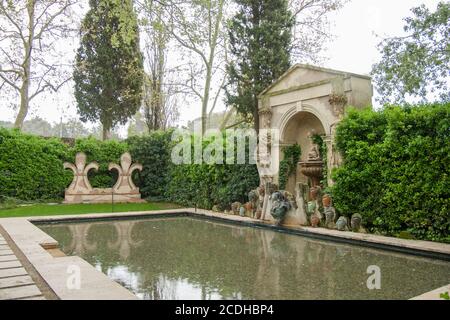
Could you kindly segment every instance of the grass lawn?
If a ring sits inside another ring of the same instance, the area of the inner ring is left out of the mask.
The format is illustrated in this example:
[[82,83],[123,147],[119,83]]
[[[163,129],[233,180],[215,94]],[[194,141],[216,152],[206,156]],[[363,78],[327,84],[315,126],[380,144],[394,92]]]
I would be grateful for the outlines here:
[[10,209],[4,209],[0,210],[0,218],[15,217],[44,216],[59,215],[87,214],[92,213],[132,212],[133,211],[150,211],[180,208],[177,205],[168,203],[124,203],[122,204],[114,204],[114,210],[111,204],[38,204],[27,206],[23,206]]

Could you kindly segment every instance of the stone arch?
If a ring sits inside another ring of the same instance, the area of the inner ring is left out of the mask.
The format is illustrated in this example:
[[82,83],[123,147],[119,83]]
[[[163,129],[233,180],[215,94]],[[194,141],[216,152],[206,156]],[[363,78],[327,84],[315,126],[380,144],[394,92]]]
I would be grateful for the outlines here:
[[299,103],[291,108],[286,112],[283,115],[280,119],[279,123],[277,126],[280,130],[280,136],[282,140],[284,139],[287,127],[291,120],[295,117],[300,113],[304,112],[305,113],[309,113],[313,115],[321,122],[325,135],[331,135],[331,125],[327,119],[325,115],[316,108],[310,105]]
[[[302,105],[299,103],[284,113],[279,122],[281,144],[277,151],[280,160],[283,158],[282,151],[282,146],[297,143],[301,148],[302,152],[300,162],[307,161],[308,154],[312,146],[312,142],[308,135],[311,131],[318,134],[328,137],[330,133],[330,126],[326,117],[318,110],[312,106],[308,105]],[[297,169],[296,174],[290,177],[285,188],[289,192],[294,193],[297,182],[307,183],[308,179]]]

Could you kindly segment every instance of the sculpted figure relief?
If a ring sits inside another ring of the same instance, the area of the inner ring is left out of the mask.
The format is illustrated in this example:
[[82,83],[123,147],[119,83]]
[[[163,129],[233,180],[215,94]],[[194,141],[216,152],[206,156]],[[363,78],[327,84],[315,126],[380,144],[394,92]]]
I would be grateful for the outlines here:
[[292,208],[290,201],[284,196],[283,192],[276,192],[272,194],[271,199],[272,204],[270,212],[272,216],[276,221],[276,224],[279,225],[281,224],[288,211]]

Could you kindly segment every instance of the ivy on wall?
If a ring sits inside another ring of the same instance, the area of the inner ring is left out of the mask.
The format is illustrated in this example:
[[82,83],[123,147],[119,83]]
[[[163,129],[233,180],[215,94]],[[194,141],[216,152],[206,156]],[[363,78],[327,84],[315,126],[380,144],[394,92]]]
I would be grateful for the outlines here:
[[284,157],[282,161],[280,161],[279,170],[279,186],[280,190],[285,190],[289,177],[295,172],[296,168],[301,156],[301,147],[297,144],[293,145],[284,147],[283,150]]

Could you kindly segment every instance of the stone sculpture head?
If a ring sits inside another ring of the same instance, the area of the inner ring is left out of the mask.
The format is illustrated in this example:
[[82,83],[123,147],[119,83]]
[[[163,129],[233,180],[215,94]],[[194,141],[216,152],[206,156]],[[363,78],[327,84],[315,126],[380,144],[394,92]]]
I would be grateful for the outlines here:
[[231,204],[232,213],[235,215],[238,215],[239,214],[240,206],[241,208],[241,203],[239,202],[235,202]]
[[336,226],[339,231],[345,231],[347,229],[348,221],[346,217],[345,216],[341,216],[336,223]]
[[315,228],[319,226],[320,222],[320,218],[316,215],[312,215],[310,219],[311,225],[311,226]]
[[358,232],[360,230],[362,221],[362,216],[360,214],[356,213],[357,214],[352,215],[350,223],[351,224],[351,228],[353,232]]
[[327,227],[331,226],[334,222],[335,218],[335,209],[332,207],[325,207],[324,209],[324,213],[326,220],[326,225]]
[[270,213],[275,220],[277,220],[277,224],[280,224],[286,215],[289,210],[291,209],[291,205],[290,203],[285,197],[282,192],[274,192],[271,197],[272,205]]

